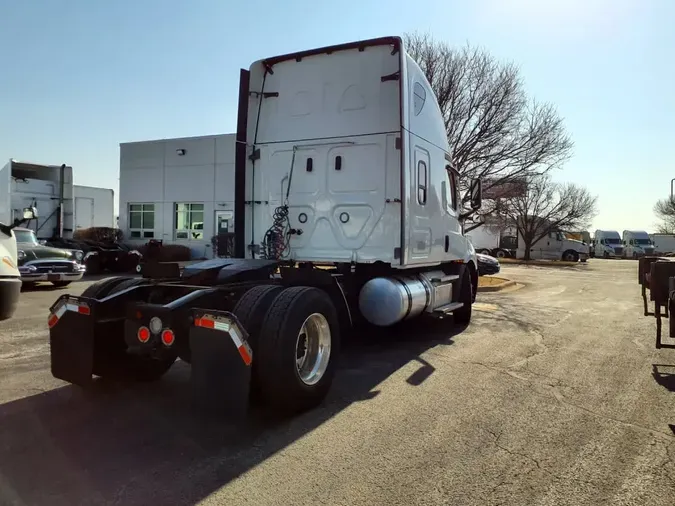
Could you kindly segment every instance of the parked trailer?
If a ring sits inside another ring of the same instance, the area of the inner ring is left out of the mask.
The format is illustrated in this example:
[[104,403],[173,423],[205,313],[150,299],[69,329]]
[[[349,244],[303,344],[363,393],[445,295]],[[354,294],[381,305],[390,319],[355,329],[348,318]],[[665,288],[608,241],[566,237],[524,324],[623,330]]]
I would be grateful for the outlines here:
[[675,235],[671,234],[666,234],[656,233],[654,234],[650,234],[649,237],[653,245],[654,249],[654,255],[665,255],[675,253]]
[[74,201],[75,231],[95,227],[116,228],[116,223],[114,217],[114,190],[110,189],[78,185],[74,185]]
[[[342,335],[361,322],[383,327],[423,315],[442,318],[452,314],[456,323],[469,324],[477,289],[478,272],[474,247],[462,234],[462,222],[481,206],[481,181],[469,182],[470,209],[464,210],[441,113],[429,83],[398,37],[386,37],[262,59],[241,71],[235,173],[235,259],[213,259],[186,267],[181,274],[177,264],[145,264],[142,278],[113,277],[91,285],[78,297],[67,295],[58,298],[49,315],[52,372],[55,377],[81,386],[91,383],[92,375],[142,380],[158,380],[178,357],[191,364],[191,383],[198,404],[232,410],[246,405],[251,389],[270,407],[285,412],[295,412],[313,407],[326,396],[335,373]],[[312,105],[321,96],[322,107]]]
[[495,227],[482,225],[473,229],[466,233],[466,237],[470,240],[478,253],[486,254],[499,258],[514,257],[517,249],[516,230],[510,228],[502,229]]
[[114,227],[114,201],[113,190],[107,189],[73,185],[73,168],[66,165],[45,165],[19,161],[11,159],[0,171],[0,222],[11,223],[18,218],[22,218],[23,209],[31,207],[35,204],[39,217],[27,223],[26,227],[34,230],[38,239],[45,240],[55,238],[72,238],[74,230],[94,226]]

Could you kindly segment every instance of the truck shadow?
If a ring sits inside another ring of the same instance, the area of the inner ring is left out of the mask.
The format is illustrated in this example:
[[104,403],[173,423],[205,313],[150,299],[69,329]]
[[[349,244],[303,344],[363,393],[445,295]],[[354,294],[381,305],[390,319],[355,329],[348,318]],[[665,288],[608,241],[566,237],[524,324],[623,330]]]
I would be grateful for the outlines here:
[[354,403],[366,402],[379,394],[376,386],[413,360],[421,366],[404,381],[413,386],[421,385],[434,371],[434,367],[419,356],[434,346],[452,344],[454,336],[463,330],[450,321],[404,324],[397,329],[362,332],[344,346],[339,370],[329,397],[321,407],[291,419],[280,420],[254,408],[243,424],[234,425],[217,418],[205,418],[191,410],[189,367],[180,362],[158,383],[124,386],[97,381],[90,391],[69,385],[0,406],[0,504],[61,505],[111,503],[130,505],[196,503],[310,432]]

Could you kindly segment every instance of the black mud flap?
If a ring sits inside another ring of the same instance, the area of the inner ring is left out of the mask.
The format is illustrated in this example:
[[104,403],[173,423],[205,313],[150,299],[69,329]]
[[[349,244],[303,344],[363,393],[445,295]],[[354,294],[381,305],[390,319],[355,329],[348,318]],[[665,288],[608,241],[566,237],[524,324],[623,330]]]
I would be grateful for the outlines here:
[[234,420],[240,420],[247,417],[251,376],[252,351],[247,342],[248,334],[233,313],[195,308],[192,312],[193,322],[189,334],[191,354],[191,383],[194,405],[198,410],[209,414]]
[[92,380],[93,368],[95,316],[95,303],[93,299],[62,295],[51,308],[48,322],[50,338],[51,372],[54,377],[77,385],[88,385]]

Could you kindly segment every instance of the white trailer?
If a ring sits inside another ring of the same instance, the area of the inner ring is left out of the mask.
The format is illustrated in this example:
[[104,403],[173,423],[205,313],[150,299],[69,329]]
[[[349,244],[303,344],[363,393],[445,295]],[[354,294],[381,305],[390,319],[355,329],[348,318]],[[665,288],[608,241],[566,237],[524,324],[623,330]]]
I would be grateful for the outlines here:
[[33,229],[39,239],[47,239],[55,237],[72,238],[74,229],[89,226],[114,226],[113,213],[114,198],[111,190],[73,185],[73,168],[66,165],[45,165],[18,161],[11,159],[0,171],[0,222],[11,223],[23,217],[23,210],[35,205],[39,216],[24,226]]
[[654,248],[654,255],[664,255],[672,253],[675,253],[675,234],[670,234],[654,233],[649,236],[653,244]]
[[75,206],[74,204],[75,222],[75,230],[97,227],[117,228],[114,213],[114,190],[87,186],[75,185],[74,190]]

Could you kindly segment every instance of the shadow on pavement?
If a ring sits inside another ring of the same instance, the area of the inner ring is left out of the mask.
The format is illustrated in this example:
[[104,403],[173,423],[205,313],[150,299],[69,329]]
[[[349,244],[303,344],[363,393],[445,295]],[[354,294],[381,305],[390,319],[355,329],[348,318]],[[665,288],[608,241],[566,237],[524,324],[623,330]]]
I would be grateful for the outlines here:
[[653,370],[652,374],[656,382],[661,386],[667,389],[672,392],[675,392],[675,365],[653,364]]
[[396,371],[414,360],[421,365],[406,381],[413,386],[421,385],[435,370],[419,355],[436,345],[451,345],[453,336],[463,330],[450,320],[403,326],[394,330],[378,330],[366,336],[362,334],[345,346],[339,371],[328,399],[321,407],[292,419],[279,420],[254,410],[242,426],[234,426],[217,419],[199,417],[191,411],[189,367],[179,362],[159,383],[124,386],[99,381],[88,391],[69,385],[0,406],[0,504],[61,505],[115,503],[127,505],[169,504],[192,504],[204,498],[316,428],[353,403],[370,400],[380,392],[372,390]]

